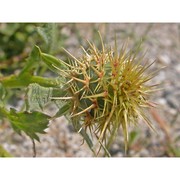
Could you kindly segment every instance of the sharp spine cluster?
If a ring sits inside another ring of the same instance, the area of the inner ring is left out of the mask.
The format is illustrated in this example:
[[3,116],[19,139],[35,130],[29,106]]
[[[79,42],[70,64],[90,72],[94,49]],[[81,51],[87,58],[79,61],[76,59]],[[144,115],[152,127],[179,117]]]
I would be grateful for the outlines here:
[[[146,75],[144,72],[151,66],[146,64],[142,67],[141,63],[144,58],[136,59],[136,53],[128,52],[126,51],[127,45],[123,46],[119,54],[118,54],[116,42],[114,51],[107,49],[106,50],[102,42],[102,51],[99,51],[94,44],[88,42],[90,47],[89,52],[82,48],[85,54],[82,58],[78,59],[72,55],[66,50],[65,50],[70,56],[72,58],[65,62],[61,61],[66,67],[66,69],[60,69],[54,65],[59,71],[60,75],[65,76],[66,80],[64,86],[67,91],[67,97],[59,97],[59,99],[65,100],[69,100],[72,102],[71,115],[72,121],[81,121],[82,126],[79,132],[83,127],[85,130],[89,129],[91,133],[95,133],[101,143],[104,142],[107,147],[111,144],[120,127],[122,127],[125,141],[125,148],[127,151],[128,137],[128,127],[130,123],[137,124],[139,118],[141,118],[152,128],[151,124],[144,112],[144,107],[150,107],[150,104],[147,99],[153,87],[145,84],[148,81],[153,78],[154,74]],[[53,99],[58,99],[58,96]]]

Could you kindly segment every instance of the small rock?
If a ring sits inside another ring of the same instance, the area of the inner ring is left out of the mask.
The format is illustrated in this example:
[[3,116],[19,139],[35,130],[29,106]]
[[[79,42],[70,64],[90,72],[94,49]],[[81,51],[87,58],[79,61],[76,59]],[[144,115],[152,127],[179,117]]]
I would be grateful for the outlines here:
[[176,115],[177,114],[177,110],[172,108],[169,108],[168,111],[171,115]]
[[154,77],[155,80],[156,78],[158,82],[162,82],[162,81],[166,80],[166,73],[164,71],[160,71],[156,77]]
[[168,55],[167,54],[163,54],[159,56],[159,60],[162,64],[167,65],[168,65],[172,62],[171,61]]
[[156,100],[157,103],[161,105],[166,105],[167,103],[166,99],[162,98],[160,98]]
[[118,152],[115,157],[123,157],[123,153],[122,152]]
[[175,109],[178,109],[180,106],[180,102],[178,97],[180,97],[174,93],[172,95],[171,93],[168,97],[167,95],[167,98],[166,98],[169,105],[171,107]]
[[147,149],[142,149],[140,153],[140,156],[143,157],[148,157],[149,155],[149,153]]
[[177,72],[180,73],[180,64],[179,64],[174,67]]

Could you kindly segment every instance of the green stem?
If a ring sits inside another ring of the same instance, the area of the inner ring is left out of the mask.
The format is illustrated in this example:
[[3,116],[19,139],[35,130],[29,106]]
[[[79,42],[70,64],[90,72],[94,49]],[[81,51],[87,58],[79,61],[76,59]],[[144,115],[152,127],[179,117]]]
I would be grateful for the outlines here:
[[54,87],[58,86],[59,83],[56,78],[48,78],[37,76],[33,76],[28,73],[29,74],[23,74],[23,76],[12,75],[7,77],[0,78],[0,83],[2,83],[2,85],[6,88],[18,88],[25,87],[32,83],[37,83],[42,86],[49,87]]

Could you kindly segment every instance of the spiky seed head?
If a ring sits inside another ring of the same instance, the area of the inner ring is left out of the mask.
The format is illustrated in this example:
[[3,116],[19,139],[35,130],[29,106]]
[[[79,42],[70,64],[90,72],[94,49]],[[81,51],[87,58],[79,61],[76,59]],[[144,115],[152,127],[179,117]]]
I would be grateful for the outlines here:
[[67,62],[61,62],[66,65],[66,69],[61,70],[60,74],[66,78],[65,87],[68,93],[67,96],[72,103],[71,112],[71,117],[72,121],[81,123],[81,129],[83,128],[95,134],[99,141],[104,143],[106,147],[109,147],[121,126],[124,135],[125,149],[127,149],[128,139],[128,128],[130,124],[137,124],[139,119],[142,119],[152,128],[151,124],[146,115],[144,108],[150,107],[152,105],[148,101],[149,96],[153,86],[147,85],[148,81],[153,78],[154,74],[153,73],[149,74],[145,72],[151,66],[147,64],[142,65],[143,58],[137,58],[137,52],[127,51],[127,43],[122,47],[119,54],[115,42],[115,49],[105,48],[102,42],[102,50],[98,50],[93,43],[88,42],[90,48],[86,51],[83,47],[84,54],[81,58],[77,58],[66,51],[71,57]]

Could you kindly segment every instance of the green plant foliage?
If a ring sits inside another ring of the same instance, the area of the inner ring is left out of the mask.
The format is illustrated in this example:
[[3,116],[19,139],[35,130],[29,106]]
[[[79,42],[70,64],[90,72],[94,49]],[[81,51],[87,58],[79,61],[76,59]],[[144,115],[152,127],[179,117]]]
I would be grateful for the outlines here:
[[31,112],[17,112],[13,109],[10,110],[9,118],[12,126],[15,131],[19,134],[21,134],[21,131],[25,132],[30,138],[35,139],[38,141],[39,141],[39,138],[36,133],[39,133],[44,134],[45,132],[44,130],[49,127],[48,126],[50,116],[47,115],[40,112],[35,112],[37,111]]
[[[14,73],[14,71],[18,69],[22,69],[26,64],[24,60],[27,56],[29,52],[34,45],[35,44],[41,47],[45,52],[53,54],[59,53],[61,51],[60,47],[65,45],[64,44],[65,40],[67,39],[66,35],[61,32],[61,30],[64,26],[60,24],[50,23],[43,24],[41,23],[0,23],[0,47],[1,45],[0,52],[0,69],[1,71],[2,69],[5,74],[9,74]],[[42,66],[43,71],[47,71],[43,69],[43,67]]]
[[94,149],[94,145],[88,133],[83,129],[81,124],[80,123],[80,122],[71,121],[75,130],[81,134],[83,138],[86,142],[93,153],[96,155],[96,153]]
[[[60,87],[60,82],[59,77],[55,78],[51,78],[43,77],[43,73],[46,73],[46,68],[50,65],[43,61],[42,60],[41,52],[38,46],[34,46],[33,44],[37,44],[41,46],[42,49],[46,50],[46,52],[53,53],[59,50],[58,46],[59,42],[57,37],[60,33],[61,26],[53,23],[44,25],[38,24],[10,24],[4,23],[6,24],[0,24],[0,43],[1,47],[0,52],[0,71],[3,71],[0,74],[0,120],[9,120],[13,128],[17,133],[25,132],[31,139],[35,139],[39,141],[38,133],[45,133],[45,129],[48,127],[49,121],[51,117],[43,113],[44,106],[52,101],[52,95],[63,95],[55,89],[52,87]],[[6,103],[11,103],[11,98],[14,102],[15,97],[16,99],[15,89],[19,89],[19,96],[21,92],[27,97],[21,109],[23,109],[19,112],[12,108],[9,111],[6,107]],[[13,73],[9,76],[8,74],[13,71],[10,70],[18,69],[17,73]],[[60,104],[58,100],[54,101],[52,102],[59,106]],[[30,46],[33,46],[32,50],[29,54]],[[46,42],[46,43],[42,45],[42,40]],[[34,27],[38,25],[41,27],[36,28]],[[9,64],[13,64],[10,67]],[[27,58],[28,52],[29,56]],[[7,76],[3,76],[6,74]]]
[[12,155],[8,152],[0,145],[0,157],[12,157]]
[[[56,73],[57,73],[59,72],[56,67],[60,67],[62,69],[66,68],[66,67],[62,62],[60,59],[58,59],[55,57],[49,54],[43,53],[41,51],[41,56],[42,60],[47,66],[50,70]],[[40,49],[39,50],[40,52]]]
[[0,98],[1,102],[5,97],[6,93],[6,91],[2,84],[0,82]]
[[0,70],[2,70],[4,75],[5,74],[10,74],[15,72],[15,70],[23,68],[25,64],[24,58],[26,58],[28,54],[30,49],[29,46],[32,47],[35,42],[36,38],[37,39],[38,34],[36,31],[36,27],[35,29],[36,24],[30,23],[29,24],[25,23],[1,23],[0,26],[0,47],[1,45],[0,52]]
[[27,94],[27,101],[26,106],[29,111],[39,110],[43,110],[43,108],[47,103],[51,101],[52,95],[52,88],[43,87],[36,83],[32,84],[31,83],[28,87]]
[[8,112],[4,107],[0,106],[0,120],[5,119],[3,118],[8,118],[8,114],[10,114]]
[[58,79],[54,78],[46,78],[41,76],[37,76],[34,74],[37,74],[36,71],[38,68],[42,58],[40,58],[41,56],[39,48],[36,46],[35,45],[31,52],[29,57],[26,60],[26,64],[22,70],[16,75],[14,74],[10,76],[0,78],[0,83],[6,88],[13,88],[26,87],[30,84],[33,83],[37,83],[43,86],[48,87],[53,86],[53,87],[58,85],[60,81]]
[[45,24],[45,25],[41,27],[37,27],[37,30],[38,32],[45,42],[47,46],[47,51],[50,53],[52,53],[56,51],[58,44],[58,38],[57,40],[58,35],[57,24],[51,23],[47,24]]
[[137,131],[134,130],[130,132],[129,135],[129,144],[128,145],[130,146],[137,141],[137,140],[139,136],[139,132],[136,130]]
[[20,74],[19,74],[20,76],[24,74],[31,73],[37,68],[38,68],[38,66],[40,63],[40,57],[39,48],[38,50],[37,46],[34,46],[29,56],[26,60],[26,63],[23,69],[22,69]]
[[67,115],[69,112],[71,105],[69,102],[64,102],[66,103],[62,103],[64,104],[60,106],[58,105],[59,106],[59,110],[58,111],[55,115],[54,118],[59,117],[65,115]]
[[11,57],[22,54],[25,48],[26,48],[27,42],[35,32],[34,24],[16,23],[4,23],[0,24],[0,42],[1,46],[0,61],[11,58]]

